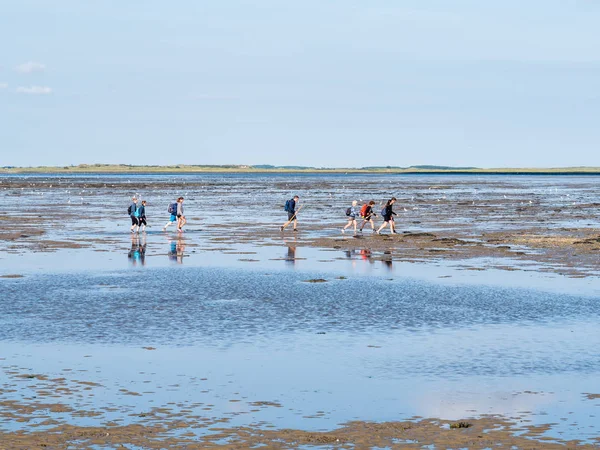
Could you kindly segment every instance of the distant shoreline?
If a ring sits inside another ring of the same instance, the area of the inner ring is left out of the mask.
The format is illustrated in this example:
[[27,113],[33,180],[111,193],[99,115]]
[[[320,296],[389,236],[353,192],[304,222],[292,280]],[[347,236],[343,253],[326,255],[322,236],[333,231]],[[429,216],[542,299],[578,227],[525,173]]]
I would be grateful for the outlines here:
[[0,174],[161,174],[193,174],[197,173],[232,174],[262,174],[391,174],[428,174],[483,175],[600,175],[600,167],[532,168],[472,168],[433,166],[391,167],[337,168],[251,166],[196,166],[192,165],[158,166],[98,165],[86,165],[55,167],[46,166],[38,167],[0,167]]

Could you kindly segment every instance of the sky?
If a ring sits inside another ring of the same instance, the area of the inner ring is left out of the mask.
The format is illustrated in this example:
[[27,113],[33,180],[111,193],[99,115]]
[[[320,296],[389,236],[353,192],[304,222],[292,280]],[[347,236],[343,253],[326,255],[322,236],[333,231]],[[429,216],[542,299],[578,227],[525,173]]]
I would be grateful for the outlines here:
[[506,0],[493,2],[477,0],[304,0],[300,2],[224,0],[215,1],[107,0],[93,2],[77,0],[23,0],[0,2],[0,167],[107,163],[124,164],[262,164],[328,167],[406,166],[423,164],[488,167],[539,167],[600,166],[600,2],[593,0]]

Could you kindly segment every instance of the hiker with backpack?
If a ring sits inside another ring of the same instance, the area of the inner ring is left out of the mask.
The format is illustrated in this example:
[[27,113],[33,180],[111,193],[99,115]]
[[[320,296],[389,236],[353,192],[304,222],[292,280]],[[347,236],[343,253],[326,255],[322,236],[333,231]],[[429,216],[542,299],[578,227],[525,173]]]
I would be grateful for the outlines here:
[[397,214],[392,209],[394,203],[395,203],[397,198],[393,197],[387,201],[384,207],[381,212],[384,222],[376,232],[377,234],[381,233],[379,232],[389,224],[392,234],[396,234],[394,220],[393,216]]
[[144,233],[147,225],[146,214],[145,209],[146,205],[146,201],[144,199],[141,203],[141,205],[138,209],[138,224],[141,229],[141,232]]
[[285,202],[284,210],[288,213],[288,220],[280,227],[280,231],[284,231],[285,228],[293,222],[293,231],[296,232],[297,230],[297,214],[300,208],[296,209],[297,203],[299,202],[299,198],[297,195],[290,199]]
[[354,200],[351,207],[347,208],[346,213],[346,215],[348,219],[348,223],[341,229],[342,233],[345,233],[345,230],[352,225],[354,226],[354,234],[356,234],[357,230],[357,221],[356,219],[360,212],[356,207],[358,202]]
[[183,232],[182,228],[186,221],[185,217],[183,214],[183,203],[184,199],[183,197],[179,197],[176,202],[170,203],[168,207],[168,211],[170,215],[169,223],[168,221],[163,228],[163,232],[172,224],[176,222],[178,231]]
[[375,228],[373,219],[376,215],[373,210],[373,206],[375,205],[375,201],[371,200],[371,201],[363,205],[360,212],[360,216],[363,220],[360,226],[359,230],[362,234],[363,229],[366,224],[370,224],[373,232],[375,231]]
[[137,203],[137,198],[133,196],[132,201],[132,202],[129,206],[127,211],[129,216],[130,216],[132,225],[130,229],[131,233],[134,233],[135,231],[139,231],[139,215]]

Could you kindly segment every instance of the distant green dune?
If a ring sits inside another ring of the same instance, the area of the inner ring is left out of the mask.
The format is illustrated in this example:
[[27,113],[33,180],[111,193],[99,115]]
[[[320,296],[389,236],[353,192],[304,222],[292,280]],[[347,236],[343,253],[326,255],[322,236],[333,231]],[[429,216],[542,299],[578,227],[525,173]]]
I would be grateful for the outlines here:
[[492,168],[458,167],[431,165],[420,165],[407,167],[393,166],[379,166],[356,168],[334,168],[294,166],[250,165],[171,165],[167,166],[149,165],[142,166],[138,165],[84,164],[69,166],[53,167],[49,166],[31,167],[0,167],[0,174],[38,173],[42,174],[59,173],[67,174],[72,173],[259,173],[263,172],[272,173],[376,173],[404,174],[417,173],[462,173],[485,174],[497,174],[501,173],[512,174],[600,174],[600,167],[531,168]]

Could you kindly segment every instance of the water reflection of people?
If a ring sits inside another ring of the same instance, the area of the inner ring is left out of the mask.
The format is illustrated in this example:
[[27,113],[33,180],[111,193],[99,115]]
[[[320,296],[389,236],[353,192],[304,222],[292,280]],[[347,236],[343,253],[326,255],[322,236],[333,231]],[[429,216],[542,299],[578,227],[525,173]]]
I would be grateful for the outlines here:
[[349,259],[353,259],[353,257],[356,253],[356,250],[354,249],[344,250],[345,256]]
[[182,264],[184,255],[185,247],[185,239],[180,235],[175,239],[169,239],[169,249],[168,256],[170,260],[179,264]]
[[287,254],[285,258],[286,262],[292,265],[294,265],[296,261],[296,246],[294,245],[288,245],[287,248]]
[[140,236],[136,234],[131,236],[131,247],[128,253],[128,257],[131,264],[135,266],[139,263],[143,266],[145,263],[146,243],[146,239],[145,235],[140,238]]
[[359,252],[360,258],[365,261],[370,261],[368,262],[373,263],[373,261],[371,257],[372,255],[372,253],[370,249],[360,249]]
[[389,251],[384,251],[384,256],[382,259],[382,261],[387,268],[388,270],[392,270],[392,259],[391,252]]

